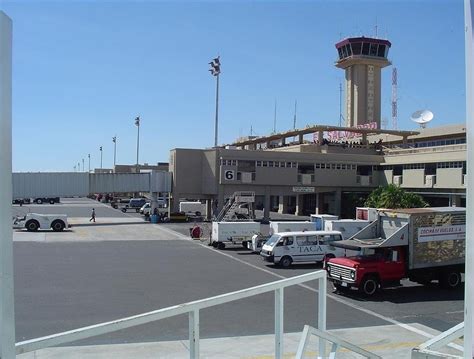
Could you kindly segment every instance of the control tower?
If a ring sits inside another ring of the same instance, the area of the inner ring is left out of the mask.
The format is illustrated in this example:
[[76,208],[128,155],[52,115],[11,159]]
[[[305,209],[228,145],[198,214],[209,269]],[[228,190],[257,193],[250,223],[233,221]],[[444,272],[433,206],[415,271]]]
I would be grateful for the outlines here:
[[345,119],[347,127],[356,127],[356,126],[375,122],[379,129],[381,124],[381,69],[391,64],[387,58],[389,49],[391,45],[390,41],[373,38],[359,37],[344,39],[335,45],[338,51],[339,59],[334,65],[345,70],[346,104],[346,115]]

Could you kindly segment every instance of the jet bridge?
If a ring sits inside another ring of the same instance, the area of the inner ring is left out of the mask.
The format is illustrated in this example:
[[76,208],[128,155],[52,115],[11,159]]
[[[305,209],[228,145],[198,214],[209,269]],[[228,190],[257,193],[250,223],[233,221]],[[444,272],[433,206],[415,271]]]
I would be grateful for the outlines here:
[[84,197],[90,194],[99,193],[117,193],[146,192],[153,193],[164,192],[168,193],[171,192],[172,177],[170,172],[160,171],[152,171],[147,173],[97,173],[51,172],[27,173],[13,173],[12,177],[13,193],[13,199],[44,197]]

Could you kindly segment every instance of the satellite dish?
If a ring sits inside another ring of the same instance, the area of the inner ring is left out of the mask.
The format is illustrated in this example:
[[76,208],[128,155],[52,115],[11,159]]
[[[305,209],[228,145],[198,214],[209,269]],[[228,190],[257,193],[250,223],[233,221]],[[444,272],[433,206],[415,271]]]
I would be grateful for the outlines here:
[[425,128],[427,124],[428,123],[433,120],[434,116],[434,114],[429,110],[418,110],[411,115],[411,120],[419,124],[421,128]]

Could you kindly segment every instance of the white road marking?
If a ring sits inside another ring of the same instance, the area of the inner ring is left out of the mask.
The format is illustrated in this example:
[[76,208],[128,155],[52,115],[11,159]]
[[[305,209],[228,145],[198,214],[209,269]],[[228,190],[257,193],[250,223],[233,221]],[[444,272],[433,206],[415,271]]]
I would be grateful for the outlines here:
[[[433,338],[434,335],[410,325],[398,321],[354,304],[334,295],[327,293],[327,296],[335,301],[353,308],[398,326],[409,331],[413,332],[428,338]],[[196,243],[199,245],[213,252],[232,259],[243,264],[266,273],[278,278],[283,279],[289,278],[275,273],[271,271],[257,266],[242,260],[231,255],[215,249],[201,243]],[[191,240],[189,238],[176,231],[166,228],[165,232],[172,234],[182,239]],[[315,293],[319,292],[318,290],[303,284],[298,285]],[[448,345],[455,349],[462,351],[464,350],[462,346],[452,343]],[[157,227],[163,230],[163,227]]]

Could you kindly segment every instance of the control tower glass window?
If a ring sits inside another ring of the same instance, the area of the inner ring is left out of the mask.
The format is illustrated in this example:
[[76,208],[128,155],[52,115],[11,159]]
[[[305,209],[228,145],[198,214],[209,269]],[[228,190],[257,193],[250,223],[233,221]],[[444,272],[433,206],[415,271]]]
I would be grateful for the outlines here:
[[351,45],[349,44],[344,47],[346,47],[346,51],[348,56],[352,56],[352,52]]
[[353,55],[360,55],[361,53],[362,43],[353,43],[352,45],[352,49]]
[[367,43],[363,43],[362,52],[363,55],[369,55],[369,45],[371,44]]
[[385,57],[385,45],[379,45],[377,55],[379,57]]
[[343,58],[347,57],[347,53],[346,46],[343,46],[342,49]]
[[370,47],[370,56],[377,56],[378,45],[376,44],[371,44]]
[[340,48],[338,48],[339,58],[340,59],[344,58],[343,57],[342,49]]

